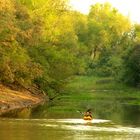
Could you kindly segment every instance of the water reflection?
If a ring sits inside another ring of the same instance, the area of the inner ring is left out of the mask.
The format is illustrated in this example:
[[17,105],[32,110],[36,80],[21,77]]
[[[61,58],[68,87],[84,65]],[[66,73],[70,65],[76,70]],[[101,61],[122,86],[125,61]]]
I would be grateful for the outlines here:
[[[83,112],[87,105],[94,109],[93,110],[94,118],[100,118],[104,119],[111,120],[119,125],[136,127],[140,127],[140,104],[139,106],[140,99],[138,98],[128,98],[124,97],[119,94],[115,93],[103,93],[99,92],[101,93],[91,93],[91,98],[87,100],[79,100],[72,98],[74,99],[70,100],[73,104],[70,105],[72,106],[68,106],[69,97],[61,97],[63,101],[61,105],[60,102],[61,101],[55,101],[52,106],[44,106],[41,108],[40,108],[34,112],[32,117],[49,118],[78,118],[82,117],[79,113],[75,112],[78,110],[76,109],[81,109]],[[121,93],[125,96],[126,96],[127,93]]]
[[52,120],[46,119],[23,119],[25,120],[19,119],[3,119],[1,120],[0,121],[0,128],[1,126],[0,133],[0,140],[51,140],[100,140],[122,140],[126,139],[131,140],[139,140],[140,138],[140,128],[123,127],[115,125],[116,124],[108,125],[109,122],[102,123],[98,125],[100,123],[95,123],[88,125],[86,123],[86,125],[82,123],[76,124],[76,121],[81,123],[81,119],[71,119],[73,120],[67,119],[50,119]]

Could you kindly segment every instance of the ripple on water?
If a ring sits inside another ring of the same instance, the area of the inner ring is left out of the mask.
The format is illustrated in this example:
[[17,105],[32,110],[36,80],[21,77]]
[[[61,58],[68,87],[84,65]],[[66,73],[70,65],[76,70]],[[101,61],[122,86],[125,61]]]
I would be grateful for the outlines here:
[[[114,124],[115,125],[103,125],[106,124],[113,123],[109,120],[107,120],[95,119],[91,121],[85,121],[82,119],[1,119],[1,121],[5,121],[3,120],[7,121],[5,122],[9,121],[9,123],[20,122],[18,123],[22,122],[26,125],[32,124],[45,127],[49,127],[58,129],[80,131],[88,131],[105,132],[109,132],[122,133],[135,134],[139,134],[140,136],[140,128],[136,127],[138,128],[126,127],[118,126]],[[95,124],[102,124],[99,126]]]
[[[90,121],[85,121],[81,119],[48,119],[45,124],[40,124],[40,125],[48,127],[53,127],[66,130],[72,130],[85,131],[89,131],[104,132],[108,132],[123,133],[127,133],[132,134],[130,133],[140,134],[140,128],[134,128],[128,127],[116,126],[115,124],[110,126],[106,125],[105,127],[104,124],[111,123],[111,121],[107,120],[102,120],[98,119]],[[102,124],[104,125],[97,126],[95,125],[98,124]]]

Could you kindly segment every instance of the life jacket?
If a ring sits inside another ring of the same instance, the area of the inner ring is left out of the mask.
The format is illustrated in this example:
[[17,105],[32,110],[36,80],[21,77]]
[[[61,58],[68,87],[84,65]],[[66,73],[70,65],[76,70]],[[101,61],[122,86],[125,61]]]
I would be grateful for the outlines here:
[[90,115],[85,115],[83,119],[86,120],[92,120],[92,116]]
[[91,112],[88,112],[88,115],[87,113],[87,111],[84,115],[84,120],[92,120],[92,116]]

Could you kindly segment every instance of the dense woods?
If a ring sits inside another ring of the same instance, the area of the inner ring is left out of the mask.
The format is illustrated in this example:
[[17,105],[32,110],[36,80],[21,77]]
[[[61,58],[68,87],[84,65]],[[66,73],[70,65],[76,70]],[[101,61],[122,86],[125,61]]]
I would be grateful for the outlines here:
[[131,23],[129,19],[121,14],[118,10],[112,7],[109,3],[101,4],[96,4],[92,6],[88,15],[85,15],[75,11],[71,10],[66,0],[59,0],[55,1],[49,0],[2,0],[0,3],[0,83],[8,85],[20,85],[27,88],[35,86],[49,95],[53,96],[61,91],[71,77],[75,75],[87,75],[108,76],[113,77],[117,80],[124,82],[130,85],[136,86],[140,85],[140,25]]

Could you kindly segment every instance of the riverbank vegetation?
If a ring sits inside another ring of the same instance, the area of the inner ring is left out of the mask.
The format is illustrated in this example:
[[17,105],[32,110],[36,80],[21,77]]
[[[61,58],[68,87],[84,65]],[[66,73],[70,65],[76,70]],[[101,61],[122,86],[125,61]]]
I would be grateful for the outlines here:
[[[139,87],[140,85],[140,24],[133,24],[128,17],[123,16],[118,10],[112,7],[109,3],[101,4],[98,3],[92,6],[88,15],[85,15],[75,11],[71,10],[66,0],[59,0],[55,1],[51,0],[5,0],[0,2],[0,77],[1,84],[11,86],[17,86],[28,89],[34,87],[38,88],[42,92],[47,94],[51,100],[53,99],[62,92],[66,85],[73,76],[82,75],[105,77],[113,77],[113,80],[130,85],[128,86]],[[93,90],[99,86],[95,86]]]

